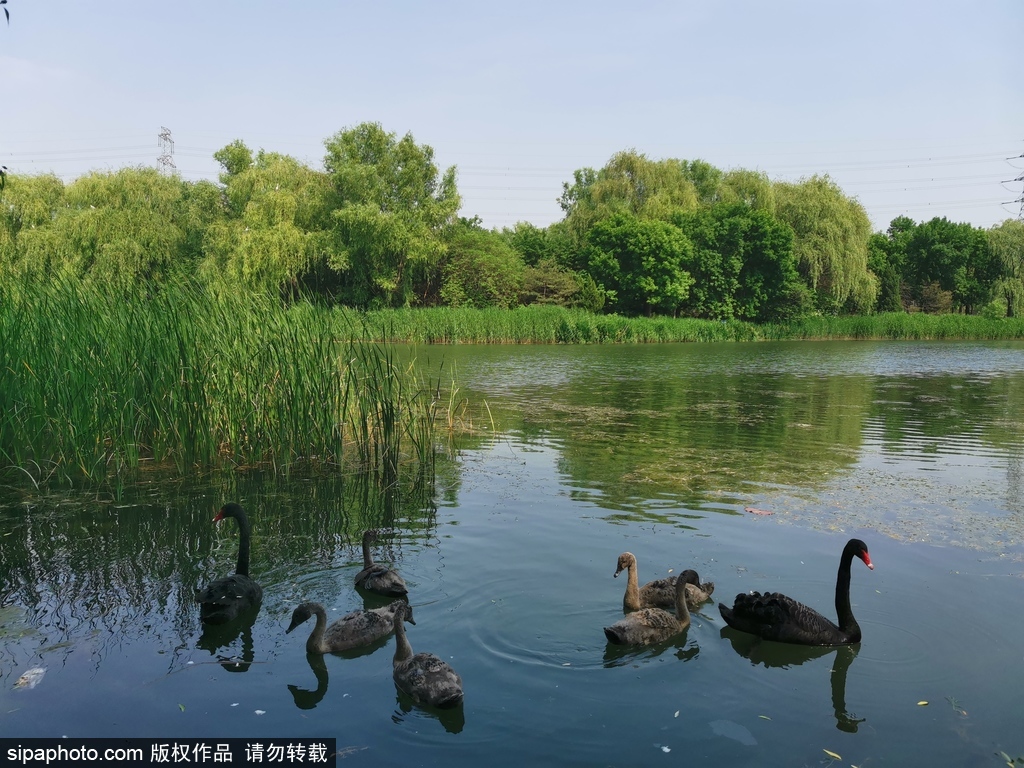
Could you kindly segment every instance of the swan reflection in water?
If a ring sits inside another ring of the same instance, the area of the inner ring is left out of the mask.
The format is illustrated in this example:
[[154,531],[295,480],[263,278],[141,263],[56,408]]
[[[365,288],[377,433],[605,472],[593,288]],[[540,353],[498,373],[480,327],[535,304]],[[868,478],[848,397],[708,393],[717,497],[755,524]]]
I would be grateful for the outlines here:
[[701,648],[685,631],[660,644],[644,646],[637,646],[623,645],[607,642],[602,661],[604,667],[609,668],[627,666],[643,660],[653,659],[667,652],[673,653],[677,659],[685,662],[697,658]]
[[416,704],[410,696],[395,686],[397,709],[392,713],[392,721],[397,724],[401,724],[407,720],[417,718],[438,720],[447,732],[456,734],[461,732],[465,725],[465,717],[464,708],[461,704],[453,708],[442,709],[435,707],[426,707]]
[[329,682],[329,677],[324,655],[313,653],[306,653],[307,661],[315,676],[317,683],[316,689],[311,691],[293,684],[287,686],[293,698],[296,707],[303,710],[310,710],[315,708],[322,700],[326,694]]
[[[256,619],[256,613],[250,611],[250,615],[227,624],[213,625],[204,623],[202,633],[196,644],[196,648],[209,652],[226,671],[235,672],[246,672],[254,662],[254,649],[252,629]],[[241,652],[233,655],[218,653],[222,648],[226,649],[236,643],[241,638]]]
[[786,668],[800,665],[835,652],[830,678],[832,703],[837,728],[843,732],[857,733],[859,724],[865,720],[847,712],[845,701],[848,670],[859,651],[859,644],[838,646],[805,646],[767,641],[727,626],[720,630],[721,637],[729,640],[737,654],[747,658],[754,666],[763,665],[767,667]]
[[287,685],[296,707],[303,710],[313,709],[320,703],[326,694],[329,682],[329,677],[326,659],[330,656],[352,659],[371,654],[387,645],[390,637],[384,637],[370,644],[345,651],[326,653],[306,653],[306,659],[317,681],[316,690],[311,690],[292,684]]

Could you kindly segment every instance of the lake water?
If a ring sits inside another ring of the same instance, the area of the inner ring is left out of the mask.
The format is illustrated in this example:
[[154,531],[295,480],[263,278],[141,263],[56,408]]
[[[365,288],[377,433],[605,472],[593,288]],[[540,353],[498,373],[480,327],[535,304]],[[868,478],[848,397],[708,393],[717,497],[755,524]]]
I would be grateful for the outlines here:
[[[337,478],[286,482],[256,475],[174,483],[145,481],[116,501],[93,494],[0,492],[0,736],[335,737],[345,765],[788,766],[835,764],[999,766],[999,751],[1024,757],[1020,715],[1024,710],[1024,343],[787,343],[589,347],[465,347],[420,349],[417,358],[432,370],[455,371],[474,431],[455,458],[440,461],[434,499],[386,499]],[[716,584],[716,602],[752,589],[784,592],[832,616],[838,553],[852,535],[868,543],[875,570],[853,565],[852,603],[865,637],[850,649],[804,649],[758,642],[727,629],[712,602],[678,639],[642,650],[608,646],[601,628],[620,619],[625,577],[612,578],[619,552],[635,553],[642,582],[691,567]],[[383,603],[357,595],[352,580],[361,567],[358,535],[367,526],[385,526],[376,559],[394,563],[408,582],[417,623],[407,631],[414,651],[432,651],[449,661],[465,679],[465,704],[451,713],[419,708],[397,693],[391,679],[392,638],[362,652],[308,658],[303,647],[311,623],[286,636],[291,610],[302,600],[320,600],[331,617]],[[233,569],[238,537],[231,521],[215,528],[212,514],[227,500],[241,501],[254,525],[252,573],[265,589],[255,622],[203,633],[191,590]],[[14,685],[32,667],[46,669],[35,688]]]

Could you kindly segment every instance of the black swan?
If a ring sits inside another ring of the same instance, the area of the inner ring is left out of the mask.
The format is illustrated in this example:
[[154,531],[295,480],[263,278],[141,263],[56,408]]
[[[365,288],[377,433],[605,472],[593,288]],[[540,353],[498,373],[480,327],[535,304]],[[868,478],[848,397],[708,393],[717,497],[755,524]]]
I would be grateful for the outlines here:
[[665,640],[687,629],[690,625],[690,616],[687,605],[686,587],[691,585],[685,580],[681,578],[676,580],[675,591],[675,614],[659,608],[644,608],[628,614],[622,619],[611,626],[603,629],[609,642],[616,644],[647,645]]
[[251,529],[247,516],[243,508],[238,503],[227,503],[220,510],[212,522],[218,522],[229,517],[237,519],[240,535],[238,557],[235,574],[220,578],[212,582],[204,589],[197,592],[197,599],[200,604],[200,617],[202,622],[209,624],[222,624],[232,620],[242,613],[262,602],[262,588],[249,575],[249,560]]
[[[629,552],[624,552],[618,558],[617,569],[612,576],[617,577],[623,570],[627,570],[627,584],[623,602],[623,609],[628,612],[647,607],[657,607],[671,610],[675,604],[675,587],[678,577],[669,577],[649,582],[642,587],[639,586],[637,562],[635,556]],[[695,571],[689,569],[679,574],[689,585],[686,590],[688,607],[694,610],[709,599],[715,588],[713,581],[701,584]]]
[[[344,615],[328,626],[325,609],[321,604],[313,602],[302,603],[293,612],[291,623],[285,633],[290,633],[312,616],[316,615],[316,623],[306,643],[306,652],[313,654],[323,654],[348,650],[370,644],[390,634],[394,628],[394,615],[400,605],[405,605],[404,601],[397,600],[384,607],[365,611],[359,610]],[[410,608],[408,616],[412,615]]]
[[411,697],[415,703],[431,705],[440,708],[454,708],[463,701],[462,678],[445,662],[433,654],[425,653],[414,654],[406,635],[403,620],[407,619],[414,624],[411,614],[411,606],[401,602],[394,614],[394,629],[396,637],[396,648],[393,660],[393,676],[396,686]]
[[362,544],[364,567],[355,577],[356,586],[385,596],[400,597],[407,595],[408,591],[405,582],[398,572],[381,564],[374,563],[370,553],[370,543],[377,538],[377,530],[368,530],[363,533]]
[[753,593],[737,595],[732,610],[720,602],[719,607],[722,616],[730,627],[773,641],[816,646],[853,644],[861,641],[861,630],[853,615],[849,595],[852,558],[859,557],[869,569],[873,568],[866,544],[858,539],[850,539],[846,545],[841,556],[837,578],[835,604],[838,617],[838,625],[811,608],[779,593]]

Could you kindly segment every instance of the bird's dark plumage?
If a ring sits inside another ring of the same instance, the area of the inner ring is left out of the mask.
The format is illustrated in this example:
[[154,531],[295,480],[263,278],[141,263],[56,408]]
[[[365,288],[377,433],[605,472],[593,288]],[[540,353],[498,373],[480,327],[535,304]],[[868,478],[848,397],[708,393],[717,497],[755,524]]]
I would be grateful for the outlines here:
[[393,678],[397,687],[411,697],[414,702],[444,709],[456,707],[463,701],[462,679],[454,669],[443,660],[432,654],[423,652],[414,654],[406,636],[403,620],[411,620],[411,608],[403,604],[398,606],[394,616],[394,629],[396,637],[396,648],[393,660]]
[[684,631],[690,626],[691,620],[687,604],[687,587],[692,586],[684,576],[676,580],[674,587],[675,614],[659,608],[643,608],[626,614],[624,618],[612,625],[603,629],[609,643],[629,645],[646,645],[661,642]]
[[850,539],[843,551],[837,576],[836,597],[837,624],[813,609],[781,593],[753,593],[737,595],[732,609],[720,602],[720,613],[729,626],[765,639],[781,642],[815,646],[852,644],[861,641],[861,630],[852,612],[849,595],[852,560],[855,556],[863,560],[870,570],[873,566],[866,545],[860,539]]
[[262,597],[262,588],[249,575],[249,557],[251,530],[247,516],[243,508],[235,503],[229,503],[222,508],[214,519],[214,523],[232,516],[237,520],[240,533],[239,551],[235,574],[223,577],[212,582],[204,589],[197,592],[197,600],[200,605],[200,617],[203,622],[209,624],[222,624],[232,620],[249,609],[260,604]]
[[363,533],[362,544],[364,567],[355,577],[356,586],[375,593],[391,597],[402,597],[408,594],[408,590],[404,580],[398,572],[382,564],[374,563],[370,551],[370,543],[377,539],[377,530],[368,530]]
[[400,604],[408,609],[407,619],[412,616],[411,609],[402,601],[397,600],[387,606],[375,609],[354,611],[341,617],[328,626],[326,612],[321,604],[313,602],[302,603],[294,610],[291,623],[285,633],[290,633],[312,616],[316,616],[316,623],[306,643],[306,653],[321,654],[344,651],[372,644],[394,631],[394,615]]

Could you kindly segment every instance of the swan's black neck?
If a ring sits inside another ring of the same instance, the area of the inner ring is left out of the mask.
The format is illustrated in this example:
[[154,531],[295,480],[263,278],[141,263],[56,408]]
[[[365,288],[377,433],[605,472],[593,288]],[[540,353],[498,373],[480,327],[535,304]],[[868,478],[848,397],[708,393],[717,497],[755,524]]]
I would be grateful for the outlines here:
[[240,575],[249,576],[250,545],[251,529],[248,519],[245,514],[241,512],[235,512],[233,516],[235,517],[238,523],[240,534],[240,539],[236,573]]
[[849,638],[849,642],[858,642],[861,637],[861,630],[853,614],[850,598],[851,568],[852,562],[855,555],[855,547],[848,544],[842,554],[837,577],[835,603],[838,620],[838,626]]

